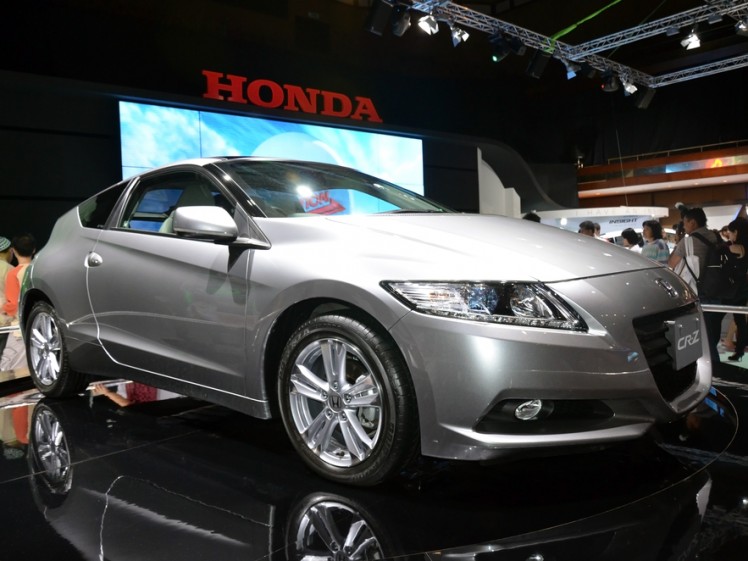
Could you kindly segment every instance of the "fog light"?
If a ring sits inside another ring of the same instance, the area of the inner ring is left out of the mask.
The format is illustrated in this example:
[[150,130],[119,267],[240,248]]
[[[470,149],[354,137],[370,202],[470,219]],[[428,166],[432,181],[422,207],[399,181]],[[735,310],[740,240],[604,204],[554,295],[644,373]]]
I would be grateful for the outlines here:
[[537,419],[539,414],[542,410],[543,404],[542,400],[537,399],[528,401],[522,403],[516,407],[514,414],[517,419],[524,421],[528,421]]

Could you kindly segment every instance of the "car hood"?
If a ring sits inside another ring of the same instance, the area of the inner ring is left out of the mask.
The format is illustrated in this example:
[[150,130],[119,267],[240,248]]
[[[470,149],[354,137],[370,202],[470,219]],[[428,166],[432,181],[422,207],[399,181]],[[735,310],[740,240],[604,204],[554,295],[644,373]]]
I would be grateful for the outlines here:
[[[261,220],[261,226],[273,244],[316,245],[312,251],[320,258],[323,251],[331,251],[339,258],[345,255],[348,266],[376,266],[380,272],[392,278],[447,280],[520,280],[551,282],[660,267],[656,263],[615,244],[525,220],[489,215],[455,214],[380,214]],[[326,245],[331,242],[339,247],[333,249]]]

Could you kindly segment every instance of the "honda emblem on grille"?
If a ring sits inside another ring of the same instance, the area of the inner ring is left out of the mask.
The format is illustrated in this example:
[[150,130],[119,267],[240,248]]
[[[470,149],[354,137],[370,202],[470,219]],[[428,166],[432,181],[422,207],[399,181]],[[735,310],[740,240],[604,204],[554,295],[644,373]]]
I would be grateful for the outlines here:
[[678,291],[667,281],[661,278],[657,278],[654,282],[664,289],[671,298],[678,298]]

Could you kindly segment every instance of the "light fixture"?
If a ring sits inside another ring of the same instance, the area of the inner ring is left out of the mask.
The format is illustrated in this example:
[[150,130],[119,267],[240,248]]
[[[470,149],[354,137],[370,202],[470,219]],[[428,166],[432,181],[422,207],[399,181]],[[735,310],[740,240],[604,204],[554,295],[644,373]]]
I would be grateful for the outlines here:
[[409,9],[405,6],[401,5],[397,5],[394,10],[394,13],[392,21],[392,34],[400,38],[411,26],[411,21]]
[[544,71],[546,66],[552,55],[552,53],[538,48],[533,55],[526,69],[526,74],[534,78],[539,79]]
[[372,7],[366,23],[366,28],[372,33],[381,36],[386,28],[394,6],[392,0],[376,0],[372,3]]
[[636,108],[641,109],[647,109],[652,101],[656,92],[655,88],[640,87],[634,97],[634,104]]
[[578,72],[581,70],[581,66],[573,62],[561,59],[566,68],[567,74],[567,80],[570,80],[576,77]]
[[434,35],[439,31],[437,19],[431,14],[421,17],[417,25],[425,32],[430,35]]
[[748,36],[748,16],[747,16],[736,23],[735,28],[736,34],[743,36]]
[[603,81],[601,85],[601,89],[606,92],[616,92],[619,88],[619,83],[617,78],[610,69],[603,72],[602,77]]
[[710,14],[707,19],[708,24],[713,24],[718,23],[722,21],[722,15],[716,12],[711,14]]
[[462,42],[466,42],[469,37],[469,33],[463,29],[451,23],[450,24],[451,34],[453,45],[455,47]]
[[513,37],[507,37],[499,33],[497,33],[489,37],[489,42],[492,47],[492,53],[491,57],[493,62],[499,62],[512,53],[518,55],[524,55],[526,51],[526,47],[519,38]]
[[667,28],[665,32],[666,36],[671,37],[679,34],[679,28],[674,26],[672,26]]
[[696,26],[694,26],[689,34],[686,38],[681,41],[681,45],[688,50],[694,49],[700,47],[700,39],[696,31]]
[[620,75],[619,78],[622,85],[625,91],[625,95],[630,95],[634,93],[638,90],[637,86],[630,80],[628,76]]

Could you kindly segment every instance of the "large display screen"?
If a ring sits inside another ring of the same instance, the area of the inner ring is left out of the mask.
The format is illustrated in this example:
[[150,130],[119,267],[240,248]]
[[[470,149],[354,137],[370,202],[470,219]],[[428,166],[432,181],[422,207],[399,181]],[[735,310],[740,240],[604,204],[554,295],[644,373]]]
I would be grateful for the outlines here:
[[282,121],[120,101],[121,150],[123,178],[166,164],[190,158],[218,156],[256,156],[285,158],[343,165],[389,181],[423,195],[423,168],[422,141],[415,138]]

